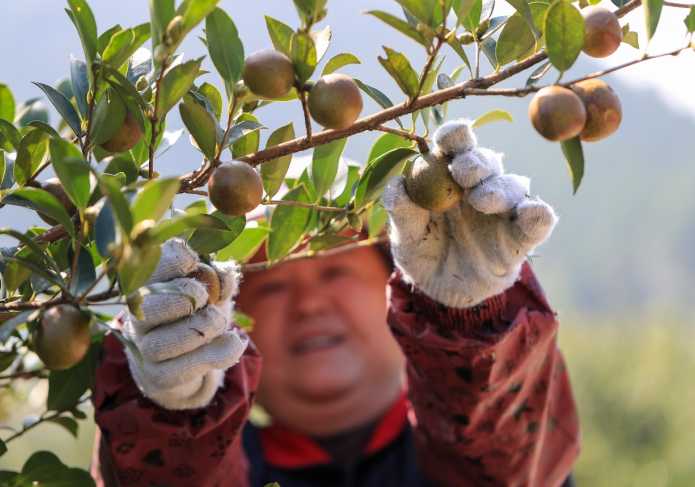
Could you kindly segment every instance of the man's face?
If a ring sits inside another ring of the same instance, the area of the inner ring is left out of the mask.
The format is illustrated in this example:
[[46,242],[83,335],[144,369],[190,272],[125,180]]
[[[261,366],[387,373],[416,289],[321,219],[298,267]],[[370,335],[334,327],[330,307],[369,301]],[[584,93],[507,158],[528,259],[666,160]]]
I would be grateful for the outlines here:
[[[240,308],[256,320],[251,336],[263,356],[263,367],[258,399],[272,416],[289,425],[301,428],[306,414],[321,422],[321,407],[325,410],[326,421],[336,423],[331,417],[345,407],[369,409],[370,405],[388,404],[399,387],[404,359],[386,324],[386,301],[385,286],[390,273],[378,251],[372,248],[363,248],[326,257],[288,262],[266,271],[245,274],[238,301]],[[320,434],[324,428],[303,428]]]

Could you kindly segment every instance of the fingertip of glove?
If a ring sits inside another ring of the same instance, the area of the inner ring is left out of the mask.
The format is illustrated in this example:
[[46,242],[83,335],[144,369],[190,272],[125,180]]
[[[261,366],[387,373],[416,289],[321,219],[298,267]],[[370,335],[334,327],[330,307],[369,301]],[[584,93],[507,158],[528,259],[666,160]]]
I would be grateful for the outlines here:
[[451,155],[471,149],[477,145],[477,139],[472,129],[472,121],[465,119],[459,119],[446,122],[439,127],[434,133],[433,138],[435,146],[444,154]]

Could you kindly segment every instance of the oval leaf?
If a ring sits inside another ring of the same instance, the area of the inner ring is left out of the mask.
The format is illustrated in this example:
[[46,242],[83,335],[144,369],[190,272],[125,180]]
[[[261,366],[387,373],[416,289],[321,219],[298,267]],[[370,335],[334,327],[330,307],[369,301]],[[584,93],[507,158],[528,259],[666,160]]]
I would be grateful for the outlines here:
[[183,103],[179,104],[179,109],[181,117],[186,127],[200,149],[208,160],[214,160],[216,152],[216,141],[218,126],[216,121],[206,108],[199,104],[190,96],[186,96]]
[[208,49],[211,58],[217,70],[225,82],[227,93],[231,93],[232,85],[241,78],[244,61],[244,51],[242,42],[238,34],[235,24],[226,12],[217,7],[206,19],[205,29]]
[[583,47],[584,41],[584,21],[581,13],[567,0],[558,0],[548,8],[545,21],[544,32],[549,60],[559,71],[565,71],[573,65]]
[[178,65],[170,69],[164,77],[160,86],[159,101],[156,114],[158,119],[162,119],[165,114],[183,97],[190,88],[200,71],[200,66],[202,62],[202,58],[198,58]]
[[566,160],[572,180],[573,192],[575,195],[579,188],[584,174],[584,165],[585,163],[582,145],[579,136],[565,141],[561,142],[561,148]]
[[472,125],[472,128],[477,128],[492,122],[503,121],[513,122],[512,115],[508,112],[504,110],[499,109],[495,109],[488,112],[476,118]]
[[79,149],[72,144],[62,139],[51,139],[49,145],[52,165],[66,193],[75,206],[81,209],[85,209],[89,201],[91,191],[90,186],[90,169],[88,164],[82,159],[82,155]]
[[[282,184],[293,156],[290,154],[263,163],[260,168],[264,189],[269,198],[272,198],[280,188]],[[293,124],[289,124],[279,128],[271,134],[267,141],[266,148],[274,146],[292,139],[296,136],[295,135]]]

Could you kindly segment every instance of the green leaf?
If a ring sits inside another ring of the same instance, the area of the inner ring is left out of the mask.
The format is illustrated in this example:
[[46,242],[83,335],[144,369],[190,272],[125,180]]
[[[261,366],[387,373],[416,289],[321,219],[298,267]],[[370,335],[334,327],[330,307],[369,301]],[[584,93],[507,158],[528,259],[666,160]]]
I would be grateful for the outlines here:
[[11,152],[15,151],[19,148],[21,141],[21,134],[13,124],[4,119],[0,119],[0,141],[4,140],[4,144],[0,145],[2,147],[7,151]]
[[66,370],[56,371],[51,371],[48,381],[49,387],[48,396],[46,402],[46,406],[48,410],[61,411],[73,409],[78,401],[87,390],[91,387],[94,382],[94,371],[96,367],[96,362],[99,351],[97,345],[92,345],[83,359],[76,365]]
[[70,433],[73,437],[77,438],[78,428],[78,424],[76,420],[68,416],[61,416],[55,417],[47,420],[58,425],[62,427]]
[[176,14],[183,16],[183,30],[185,33],[189,32],[199,23],[215,10],[216,6],[219,2],[219,0],[183,0],[183,1],[176,10]]
[[396,0],[403,8],[420,21],[427,25],[434,26],[433,21],[434,7],[438,2],[430,0]]
[[170,69],[164,77],[161,84],[160,102],[156,113],[157,119],[162,119],[166,114],[186,93],[190,88],[196,78],[200,73],[200,67],[203,58],[198,58],[178,65]]
[[570,68],[574,63],[583,47],[584,41],[584,21],[581,13],[567,0],[557,0],[549,7],[546,15],[544,33],[547,48],[548,58],[557,69],[563,72]]
[[48,124],[49,118],[48,112],[44,104],[40,100],[39,98],[35,98],[22,103],[18,108],[15,117],[15,123],[20,127],[25,127],[33,121],[38,120]]
[[142,246],[130,245],[126,245],[122,256],[119,261],[117,270],[118,274],[119,286],[121,293],[127,295],[135,291],[146,283],[154,271],[158,263],[161,256],[161,245],[155,242],[154,244]]
[[216,254],[216,260],[224,261],[231,260],[241,263],[245,262],[252,258],[266,239],[270,233],[270,229],[266,227],[247,227],[241,233],[232,243],[221,249]]
[[175,9],[175,4],[174,0],[149,0],[149,6],[151,23],[151,36],[153,49],[162,42],[166,27],[176,14]]
[[536,39],[526,20],[518,14],[514,14],[507,21],[498,38],[496,45],[496,59],[501,67],[515,60],[522,59],[535,51],[536,45]]
[[484,114],[476,118],[472,125],[472,128],[478,128],[482,126],[492,122],[503,121],[513,122],[512,115],[508,112],[504,110],[499,109],[495,109],[487,112]]
[[196,102],[191,96],[187,95],[179,106],[180,114],[183,122],[198,146],[208,160],[214,160],[216,152],[216,141],[218,125],[216,121],[210,113],[201,105]]
[[245,227],[246,221],[245,216],[233,217],[225,215],[218,211],[214,211],[211,216],[219,221],[222,225],[222,227],[211,228],[213,227],[200,228],[193,232],[188,241],[188,245],[200,254],[205,254],[212,253],[227,246],[239,236]]
[[295,6],[300,17],[303,21],[304,25],[310,25],[320,20],[323,16],[323,14],[327,0],[293,0]]
[[409,98],[413,98],[417,95],[419,82],[417,74],[406,57],[403,54],[385,46],[383,48],[386,54],[386,58],[379,56],[378,59],[380,63],[397,83],[400,88]]
[[69,235],[74,236],[75,232],[73,222],[65,209],[58,199],[50,193],[41,189],[30,187],[25,187],[13,190],[4,201],[9,203],[9,196],[11,195],[12,204],[16,204],[30,208],[40,212],[62,224]]
[[113,207],[114,213],[119,224],[126,234],[129,234],[133,226],[133,217],[128,202],[122,192],[121,187],[123,183],[118,176],[107,174],[103,174],[98,177],[100,190],[107,198]]
[[260,135],[258,130],[261,126],[255,116],[249,113],[243,113],[238,117],[237,122],[230,133],[229,140],[224,143],[225,146],[230,143],[232,144],[232,153],[234,158],[238,158],[250,153],[257,152],[260,141]]
[[[278,205],[272,213],[271,222],[271,233],[268,238],[267,243],[267,258],[271,261],[277,261],[283,258],[291,252],[301,241],[310,218],[311,214],[311,209],[303,207],[284,205]],[[291,201],[298,201],[306,203],[310,203],[311,199],[304,185],[299,185],[287,193],[282,200]]]
[[0,83],[0,119],[4,119],[11,123],[14,119],[15,113],[15,101],[12,93],[8,86]]
[[183,214],[170,219],[165,220],[157,224],[150,233],[150,238],[158,243],[162,243],[173,237],[181,235],[191,230],[200,229],[207,229],[227,231],[228,227],[225,222],[218,218],[205,214]]
[[529,77],[526,82],[526,86],[531,86],[538,82],[541,78],[547,74],[551,67],[551,62],[547,61],[541,64],[533,71]]
[[80,119],[69,100],[61,93],[49,85],[37,82],[32,82],[46,94],[49,100],[53,105],[61,116],[77,136],[81,135]]
[[91,192],[90,183],[90,171],[89,164],[82,159],[82,155],[79,149],[72,144],[62,139],[51,139],[50,146],[51,161],[54,169],[65,191],[72,202],[78,209],[85,209],[89,202]]
[[464,49],[462,44],[458,38],[452,36],[447,41],[448,45],[457,53],[468,69],[470,74],[472,73],[472,69],[467,55]]
[[217,70],[224,81],[228,96],[232,92],[233,86],[241,77],[244,61],[244,48],[235,25],[233,21],[224,10],[217,8],[206,18],[206,33],[207,45],[210,56]]
[[367,219],[367,226],[369,239],[375,237],[381,234],[388,220],[388,215],[382,204],[375,204],[370,210]]
[[126,117],[127,112],[127,108],[121,96],[114,89],[108,89],[101,97],[98,101],[93,114],[91,132],[91,138],[94,143],[99,145],[111,139],[122,127]]
[[663,5],[663,0],[645,0],[642,4],[644,12],[646,31],[648,41],[651,39],[656,31],[659,21]]
[[361,64],[360,60],[354,55],[350,53],[341,53],[334,56],[327,62],[322,71],[321,76],[323,76],[332,73],[341,68],[347,65],[354,64]]
[[398,135],[390,133],[384,133],[378,137],[372,146],[367,161],[370,163],[385,153],[397,148],[407,147],[412,149],[413,141],[404,138]]
[[511,5],[512,5],[519,14],[525,21],[528,27],[531,29],[534,36],[537,37],[540,35],[539,31],[535,22],[535,18],[531,10],[528,0],[505,0]]
[[94,16],[86,0],[67,0],[70,8],[69,12],[69,16],[73,22],[78,32],[82,44],[86,59],[89,65],[95,61],[97,53],[97,28]]
[[[77,273],[71,276],[70,285],[70,292],[74,295],[79,295],[92,285],[96,278],[96,272],[94,263],[91,254],[87,248],[81,247],[80,251],[77,258]],[[72,261],[74,253],[73,253],[71,248],[68,257],[71,262]]]
[[151,31],[149,23],[144,23],[137,26],[118,33],[111,39],[104,52],[102,57],[104,62],[108,63],[115,68],[120,68],[135,52],[139,48],[149,39]]
[[330,26],[327,26],[319,31],[311,31],[310,35],[314,43],[316,50],[317,63],[321,61],[327,50],[330,44],[332,33]]
[[218,121],[220,119],[222,108],[222,98],[220,93],[215,86],[211,84],[206,82],[201,85],[198,90],[200,94],[202,94],[210,104],[210,107],[216,118]]
[[573,188],[573,192],[575,195],[581,183],[584,173],[584,157],[582,145],[579,136],[571,139],[561,142],[561,148],[566,160],[572,181]]
[[366,11],[366,13],[375,17],[423,46],[427,46],[428,43],[424,36],[415,28],[405,21],[389,13],[378,10]]
[[89,83],[86,63],[71,56],[70,63],[70,69],[71,83],[77,106],[83,117],[86,117],[88,112],[87,93],[89,89]]
[[36,129],[32,129],[23,137],[19,145],[14,166],[14,178],[19,185],[24,185],[35,172],[43,161],[46,155],[48,147],[48,137],[42,130]]
[[133,222],[137,223],[146,219],[159,220],[170,206],[180,187],[180,180],[177,176],[167,178],[158,178],[147,182],[136,196],[131,207],[133,218]]
[[374,160],[370,162],[364,171],[358,185],[355,196],[355,209],[361,208],[370,202],[380,197],[384,187],[390,178],[401,173],[405,164],[405,160],[409,157],[418,153],[414,149],[401,147],[403,148],[397,148],[383,154]]
[[120,24],[116,24],[99,35],[97,41],[97,52],[103,56],[104,52],[114,35],[124,30]]
[[[688,15],[684,20],[685,25],[688,33],[689,32],[690,33],[695,32],[695,6],[693,6],[690,10]],[[629,42],[625,40],[625,35],[624,37],[624,42]],[[1,100],[0,103],[1,105]],[[1,114],[0,117],[2,116]]]
[[110,251],[109,246],[116,241],[116,220],[111,202],[107,199],[104,203],[96,218],[94,228],[94,239],[97,250],[102,257],[110,256]]
[[383,108],[389,108],[393,106],[393,102],[382,92],[376,88],[369,85],[365,83],[358,79],[354,78],[354,80],[363,92],[364,92],[378,104]]
[[333,205],[337,207],[346,207],[352,197],[355,186],[359,179],[360,167],[353,165],[349,165],[347,174],[345,180],[345,184],[342,191],[333,201]]
[[[626,23],[622,28],[622,42],[627,44],[636,49],[639,49],[639,41],[638,34],[635,32],[630,30],[629,23]],[[693,15],[693,22],[695,25],[695,15]]]
[[317,49],[311,36],[303,32],[299,32],[292,35],[290,46],[290,57],[293,63],[296,74],[301,83],[307,81],[313,73],[317,64]]
[[464,0],[461,4],[461,13],[466,13],[463,16],[459,15],[459,19],[461,23],[466,29],[469,32],[473,33],[477,31],[481,18],[483,5],[482,4],[482,0]]
[[0,152],[0,182],[4,181],[5,174],[6,168],[6,162],[4,153],[1,149]]
[[337,174],[341,155],[347,142],[347,138],[341,138],[319,146],[314,149],[313,153],[311,171],[311,179],[316,191],[316,200],[325,194],[331,188]]
[[[260,168],[264,189],[269,198],[273,197],[281,187],[293,156],[290,154],[263,163]],[[268,148],[290,140],[294,139],[295,135],[293,124],[291,123],[279,128],[272,133],[268,139],[266,146]]]
[[480,48],[483,53],[486,57],[491,65],[497,70],[499,68],[499,64],[496,57],[496,41],[493,37],[489,37],[480,42]]
[[290,58],[291,52],[290,45],[292,36],[294,32],[291,27],[280,21],[269,16],[265,16],[266,26],[272,43],[275,49],[283,53]]
[[[3,440],[0,439],[0,457],[8,451],[6,444]],[[1,478],[0,480],[2,480]]]
[[3,343],[10,337],[17,327],[25,323],[31,319],[32,315],[36,315],[36,310],[27,310],[29,311],[24,311],[16,315],[0,324],[0,343]]

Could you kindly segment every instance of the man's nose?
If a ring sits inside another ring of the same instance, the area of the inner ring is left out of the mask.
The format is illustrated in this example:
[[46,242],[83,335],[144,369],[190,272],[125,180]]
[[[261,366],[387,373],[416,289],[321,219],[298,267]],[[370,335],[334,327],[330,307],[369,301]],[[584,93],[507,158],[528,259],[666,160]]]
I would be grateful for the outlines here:
[[325,287],[320,284],[319,280],[302,276],[294,282],[292,306],[298,318],[319,314],[326,310],[329,305],[328,299],[325,293]]

